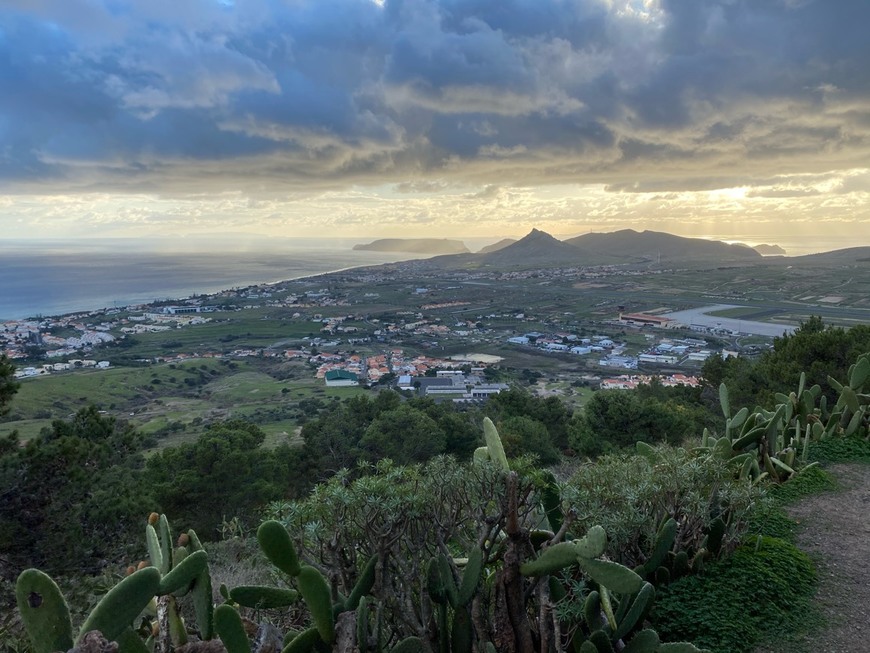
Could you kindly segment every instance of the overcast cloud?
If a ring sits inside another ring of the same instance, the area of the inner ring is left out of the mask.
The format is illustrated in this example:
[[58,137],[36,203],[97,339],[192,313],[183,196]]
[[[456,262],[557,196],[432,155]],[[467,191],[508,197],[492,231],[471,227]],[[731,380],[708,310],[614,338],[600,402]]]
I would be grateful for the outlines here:
[[[475,207],[518,205],[517,189],[551,185],[601,188],[603,195],[678,193],[745,187],[747,200],[804,200],[833,194],[868,199],[870,150],[870,2],[859,0],[387,0],[382,4],[366,0],[7,0],[0,5],[0,193],[8,197],[101,194],[185,199],[219,191],[276,203],[274,216],[310,193],[341,193],[348,204],[375,187],[379,212],[396,202],[429,199],[428,219],[450,224],[455,212],[442,194],[453,187]],[[840,219],[867,219],[848,201],[838,207]],[[17,200],[7,202],[6,216],[30,215]],[[571,207],[550,208],[552,221],[567,221]]]

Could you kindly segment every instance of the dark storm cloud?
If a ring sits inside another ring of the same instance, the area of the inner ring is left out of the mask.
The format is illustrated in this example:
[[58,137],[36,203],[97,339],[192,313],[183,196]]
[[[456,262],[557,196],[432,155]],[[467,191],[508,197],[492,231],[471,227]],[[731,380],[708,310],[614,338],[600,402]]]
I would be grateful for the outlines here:
[[382,6],[368,0],[260,0],[120,3],[77,0],[15,1],[0,8],[0,185],[9,190],[36,188],[127,189],[202,192],[217,188],[256,191],[270,185],[306,188],[403,181],[423,177],[514,183],[608,182],[614,190],[707,188],[723,183],[744,185],[780,172],[821,172],[851,167],[870,156],[870,51],[870,4],[864,0],[577,0],[561,2],[509,0],[387,0]]

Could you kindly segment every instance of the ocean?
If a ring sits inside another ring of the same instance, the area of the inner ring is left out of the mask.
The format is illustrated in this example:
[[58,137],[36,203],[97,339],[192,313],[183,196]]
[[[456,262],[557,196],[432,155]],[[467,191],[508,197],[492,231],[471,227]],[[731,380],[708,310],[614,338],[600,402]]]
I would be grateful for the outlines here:
[[[235,236],[171,239],[12,240],[0,241],[0,321],[54,315],[214,293],[223,290],[305,277],[343,269],[421,258],[415,254],[354,251],[352,245],[368,241],[364,239],[265,238],[239,235]],[[836,239],[796,238],[777,241],[793,256],[866,244],[851,238]],[[464,238],[464,242],[473,251],[498,239]],[[741,242],[754,242],[749,237]]]
[[380,264],[419,257],[412,254],[352,251],[353,241],[322,239],[291,239],[258,244],[254,241],[242,241],[231,249],[224,240],[212,244],[214,251],[203,251],[209,243],[107,241],[0,241],[0,322],[37,316],[48,316],[213,293],[227,289],[305,277],[348,268]]

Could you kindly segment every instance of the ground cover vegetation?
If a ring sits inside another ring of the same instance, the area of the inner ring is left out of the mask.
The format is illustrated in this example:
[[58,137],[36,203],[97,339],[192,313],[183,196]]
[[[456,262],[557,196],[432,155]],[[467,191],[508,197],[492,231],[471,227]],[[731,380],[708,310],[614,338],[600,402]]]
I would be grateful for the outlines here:
[[[690,640],[716,651],[732,650],[740,628],[747,647],[769,635],[770,618],[745,625],[734,608],[702,602],[726,589],[750,602],[751,579],[766,570],[771,610],[790,615],[805,608],[814,586],[813,568],[789,541],[790,526],[777,510],[777,496],[817,489],[826,477],[810,464],[814,452],[831,457],[867,456],[870,356],[863,354],[847,365],[836,361],[828,393],[801,373],[769,392],[770,402],[754,407],[736,402],[727,381],[698,395],[672,395],[657,386],[638,393],[637,400],[670,404],[661,414],[679,416],[658,431],[606,422],[607,411],[596,411],[603,433],[620,439],[592,453],[612,452],[584,464],[566,457],[592,419],[583,410],[573,413],[556,398],[540,399],[518,390],[500,394],[477,412],[387,392],[323,405],[302,427],[303,446],[263,447],[264,433],[241,421],[216,424],[197,440],[147,456],[143,435],[90,407],[68,421],[58,421],[24,446],[12,434],[0,444],[0,536],[4,537],[2,583],[10,584],[23,567],[40,567],[56,575],[85,575],[148,555],[151,570],[132,571],[89,614],[77,640],[95,623],[127,650],[141,651],[145,641],[164,650],[217,635],[231,653],[253,650],[239,619],[250,617],[288,649],[469,651],[474,650],[579,650],[692,651],[695,647],[660,644],[660,639]],[[228,587],[213,597],[208,556],[199,552],[220,535],[220,524],[232,519],[236,534],[248,532],[264,517],[271,518],[259,545],[276,568],[271,587]],[[20,575],[18,611],[31,633],[50,618],[27,598],[35,592],[53,606],[66,604],[53,582],[36,570]],[[60,639],[25,642],[17,620],[5,636],[38,653],[74,642],[61,613]],[[807,326],[782,347],[808,348],[820,333],[841,343],[851,332]],[[687,416],[706,432],[700,443],[670,435]],[[146,548],[135,533],[137,520],[150,507],[166,512],[146,528]],[[627,428],[645,436],[636,453],[625,451]],[[718,415],[702,413],[715,395]],[[699,612],[693,620],[683,619],[688,605]],[[175,542],[173,528],[187,536]],[[549,471],[542,461],[560,463]]]
[[325,389],[304,364],[272,364],[262,361],[198,359],[184,362],[61,374],[27,381],[21,385],[7,422],[0,425],[0,434],[5,435],[17,429],[22,440],[34,437],[55,419],[65,419],[79,410],[93,404],[115,417],[131,422],[140,430],[154,437],[151,447],[164,446],[163,438],[172,435],[174,440],[195,440],[210,423],[237,417],[244,417],[261,425],[268,433],[276,435],[288,429],[271,427],[291,418],[295,422],[290,432],[310,414],[303,402],[308,399],[325,400],[350,394],[354,389]]
[[[732,651],[736,653],[754,651],[760,643],[778,646],[777,650],[790,650],[798,637],[809,630],[823,626],[822,616],[812,600],[817,587],[818,575],[815,564],[795,545],[799,524],[787,514],[786,508],[806,496],[836,490],[837,486],[831,475],[818,465],[807,468],[787,482],[772,486],[751,510],[745,536],[733,556],[711,563],[702,575],[685,577],[662,588],[652,619],[658,629],[672,637],[690,638],[698,644],[718,652]],[[813,445],[814,450],[829,448],[852,451],[856,449],[870,450],[870,441],[865,437],[826,438]],[[839,460],[861,461],[850,453]],[[765,607],[760,610],[746,610],[747,604]]]

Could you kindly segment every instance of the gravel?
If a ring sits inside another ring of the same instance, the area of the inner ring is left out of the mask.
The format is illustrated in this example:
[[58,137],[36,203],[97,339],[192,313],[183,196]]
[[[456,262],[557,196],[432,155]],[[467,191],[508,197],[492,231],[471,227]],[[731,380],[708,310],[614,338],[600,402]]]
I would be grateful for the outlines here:
[[804,637],[800,649],[830,653],[870,653],[870,466],[857,464],[841,464],[828,468],[842,486],[840,490],[807,497],[789,508],[790,515],[802,525],[797,538],[797,545],[818,562],[820,583],[816,599],[826,622],[823,628]]

